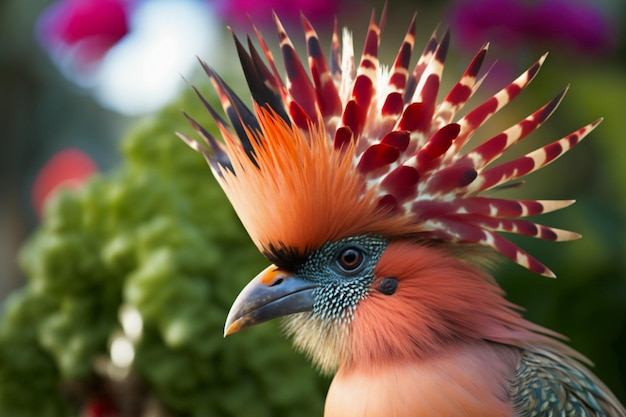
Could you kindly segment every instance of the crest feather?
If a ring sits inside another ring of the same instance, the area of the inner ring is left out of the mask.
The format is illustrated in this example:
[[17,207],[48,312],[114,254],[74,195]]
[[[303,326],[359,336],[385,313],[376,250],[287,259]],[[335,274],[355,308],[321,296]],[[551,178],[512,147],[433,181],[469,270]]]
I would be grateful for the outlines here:
[[469,243],[489,246],[532,271],[548,276],[554,276],[544,265],[500,234],[504,232],[557,241],[576,239],[578,234],[537,224],[524,218],[567,207],[574,201],[521,200],[484,197],[480,193],[512,186],[525,176],[549,164],[581,141],[600,121],[593,122],[564,137],[514,160],[497,163],[504,154],[545,122],[561,102],[567,88],[535,112],[509,128],[471,148],[468,144],[481,126],[529,85],[545,61],[546,54],[515,80],[462,117],[456,116],[478,89],[487,74],[478,77],[489,45],[482,47],[442,101],[437,102],[450,36],[447,30],[439,40],[435,30],[410,72],[409,68],[415,37],[415,15],[390,70],[383,69],[378,59],[381,29],[372,16],[360,60],[356,66],[350,33],[344,30],[342,55],[336,21],[328,60],[323,54],[317,32],[303,16],[309,74],[278,18],[274,17],[286,74],[284,80],[279,74],[272,55],[260,33],[254,28],[266,64],[248,38],[248,52],[235,37],[236,46],[253,98],[254,108],[251,112],[218,75],[203,62],[233,129],[202,99],[226,141],[222,145],[188,116],[188,120],[205,141],[206,149],[181,134],[182,139],[205,156],[253,240],[261,250],[279,246],[304,252],[328,241],[356,234],[373,233],[390,237],[405,236],[457,243]]
[[253,143],[254,161],[237,142],[228,137],[226,143],[232,169],[221,169],[218,176],[221,185],[250,236],[262,252],[281,247],[303,253],[320,246],[325,242],[363,233],[386,235],[401,234],[411,220],[407,217],[390,216],[380,209],[373,192],[365,190],[363,178],[355,174],[352,159],[353,148],[342,152],[336,152],[322,125],[312,125],[304,132],[296,126],[290,126],[271,109],[254,106],[261,130],[253,134],[258,138]]

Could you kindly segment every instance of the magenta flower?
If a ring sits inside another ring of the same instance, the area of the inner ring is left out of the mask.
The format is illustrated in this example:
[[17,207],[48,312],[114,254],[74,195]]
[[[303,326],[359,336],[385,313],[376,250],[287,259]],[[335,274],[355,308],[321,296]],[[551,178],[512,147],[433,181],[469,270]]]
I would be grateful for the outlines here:
[[102,106],[126,115],[135,116],[155,111],[173,99],[185,85],[180,76],[189,77],[196,71],[196,57],[215,50],[220,43],[223,25],[216,21],[216,14],[206,0],[59,0],[43,12],[37,24],[36,34],[40,42],[61,72],[71,81],[84,89]]
[[39,41],[55,62],[62,70],[75,76],[88,78],[107,51],[124,37],[129,32],[129,10],[130,0],[59,0],[48,7],[41,15],[37,23],[36,34]]

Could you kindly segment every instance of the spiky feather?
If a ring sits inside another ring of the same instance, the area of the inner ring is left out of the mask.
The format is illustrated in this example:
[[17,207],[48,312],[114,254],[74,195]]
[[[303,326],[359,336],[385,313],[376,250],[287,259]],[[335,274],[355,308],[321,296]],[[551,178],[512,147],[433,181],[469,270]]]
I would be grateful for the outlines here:
[[479,75],[489,45],[482,47],[454,86],[437,102],[450,37],[447,31],[439,38],[433,33],[412,70],[410,64],[415,38],[415,16],[411,22],[392,67],[386,70],[377,60],[381,29],[372,16],[358,65],[355,60],[350,34],[345,30],[341,59],[337,23],[332,38],[330,59],[322,53],[319,38],[311,24],[302,17],[310,77],[280,21],[275,18],[286,78],[281,77],[263,37],[255,30],[261,53],[248,38],[248,50],[235,38],[238,53],[255,104],[252,112],[208,65],[202,64],[218,95],[232,129],[201,96],[226,141],[224,146],[190,118],[192,125],[205,142],[206,148],[181,135],[193,148],[203,153],[257,246],[266,253],[271,245],[280,245],[305,252],[327,241],[355,234],[378,233],[388,237],[411,236],[420,239],[485,245],[494,249],[523,266],[542,275],[554,276],[547,267],[499,233],[503,232],[556,241],[575,239],[578,234],[538,224],[524,218],[564,208],[573,201],[520,200],[485,197],[482,193],[512,183],[549,164],[581,141],[600,121],[595,121],[548,145],[508,162],[498,163],[508,150],[543,124],[560,103],[567,89],[517,124],[473,147],[467,146],[481,126],[529,85],[546,59],[544,55],[516,79],[462,117],[456,116],[482,84]]

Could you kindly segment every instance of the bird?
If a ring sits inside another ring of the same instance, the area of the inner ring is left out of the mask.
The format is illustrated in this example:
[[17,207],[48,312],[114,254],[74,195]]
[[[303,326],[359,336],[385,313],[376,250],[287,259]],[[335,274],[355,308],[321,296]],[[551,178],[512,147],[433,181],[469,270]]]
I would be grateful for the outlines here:
[[273,15],[285,74],[280,72],[264,35],[255,27],[244,43],[233,33],[235,46],[252,100],[249,106],[210,65],[199,59],[224,112],[217,110],[196,86],[191,86],[212,118],[221,140],[183,110],[197,138],[177,133],[184,142],[202,154],[254,244],[270,263],[237,295],[225,322],[224,336],[281,317],[285,334],[325,374],[333,376],[324,405],[325,417],[486,416],[626,416],[626,411],[614,394],[589,369],[588,359],[565,344],[558,333],[524,319],[518,306],[508,300],[490,270],[498,254],[541,276],[554,277],[554,272],[502,233],[523,235],[550,241],[566,241],[581,237],[576,233],[539,224],[527,218],[569,207],[574,200],[530,200],[498,197],[498,192],[522,185],[526,176],[546,166],[574,147],[600,123],[601,118],[522,156],[507,158],[509,150],[541,126],[561,103],[567,87],[533,113],[494,136],[484,135],[484,124],[520,94],[530,84],[545,61],[545,54],[505,87],[461,113],[490,72],[480,73],[490,44],[481,47],[455,84],[444,90],[442,76],[450,41],[450,31],[436,28],[413,65],[411,57],[415,42],[416,14],[412,18],[394,61],[388,66],[379,61],[380,36],[387,16],[384,9],[378,21],[372,11],[360,58],[355,56],[352,34],[345,28],[340,39],[337,18],[332,31],[330,53],[323,53],[320,38],[312,24],[302,15],[306,58],[302,60],[279,18]]

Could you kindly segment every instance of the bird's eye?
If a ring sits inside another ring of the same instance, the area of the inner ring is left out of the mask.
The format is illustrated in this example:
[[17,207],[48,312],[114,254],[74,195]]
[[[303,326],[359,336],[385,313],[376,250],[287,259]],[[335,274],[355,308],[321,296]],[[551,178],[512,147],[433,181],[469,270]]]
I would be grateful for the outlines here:
[[361,266],[364,258],[362,251],[359,249],[354,247],[350,247],[342,251],[339,255],[337,261],[339,265],[343,270],[348,271],[353,271]]

